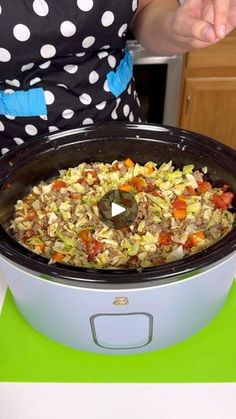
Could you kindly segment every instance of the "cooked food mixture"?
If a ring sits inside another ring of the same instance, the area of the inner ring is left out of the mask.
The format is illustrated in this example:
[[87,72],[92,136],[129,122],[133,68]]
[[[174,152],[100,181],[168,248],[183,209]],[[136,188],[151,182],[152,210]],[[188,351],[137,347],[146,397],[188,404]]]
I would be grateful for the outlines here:
[[[33,188],[30,194],[22,200],[18,200],[15,206],[15,214],[10,227],[16,240],[29,249],[49,259],[49,263],[59,262],[81,267],[100,268],[142,268],[154,266],[174,261],[206,248],[222,238],[233,228],[235,217],[231,207],[234,196],[227,185],[221,188],[216,188],[203,178],[207,171],[206,166],[202,171],[194,170],[194,165],[187,165],[180,169],[173,167],[172,162],[164,163],[159,167],[151,160],[142,166],[128,158],[123,161],[118,161],[108,164],[98,162],[89,164],[83,163],[77,167],[61,170],[58,177],[46,183],[42,182]],[[126,228],[114,229],[105,225],[99,217],[98,203],[107,192],[117,189],[133,194],[138,206],[138,214],[133,224]]]

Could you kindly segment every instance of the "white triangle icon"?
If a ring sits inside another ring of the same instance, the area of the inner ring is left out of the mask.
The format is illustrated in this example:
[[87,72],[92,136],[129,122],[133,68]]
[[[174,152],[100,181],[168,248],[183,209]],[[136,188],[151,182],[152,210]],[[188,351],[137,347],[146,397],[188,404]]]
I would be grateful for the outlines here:
[[112,202],[111,207],[111,213],[112,217],[114,217],[126,211],[126,208],[123,207],[117,204]]

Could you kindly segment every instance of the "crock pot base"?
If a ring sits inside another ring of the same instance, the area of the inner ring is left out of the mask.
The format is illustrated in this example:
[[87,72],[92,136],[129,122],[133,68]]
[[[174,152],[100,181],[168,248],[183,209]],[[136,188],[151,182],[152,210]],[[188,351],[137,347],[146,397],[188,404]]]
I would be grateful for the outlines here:
[[26,322],[17,309],[9,291],[7,293],[0,319],[0,357],[1,361],[0,376],[0,381],[9,382],[125,382],[236,382],[235,350],[236,346],[235,328],[236,324],[236,284],[235,282],[224,307],[212,323],[192,337],[176,345],[166,349],[137,355],[119,356],[103,355],[75,350],[56,343],[37,332]]

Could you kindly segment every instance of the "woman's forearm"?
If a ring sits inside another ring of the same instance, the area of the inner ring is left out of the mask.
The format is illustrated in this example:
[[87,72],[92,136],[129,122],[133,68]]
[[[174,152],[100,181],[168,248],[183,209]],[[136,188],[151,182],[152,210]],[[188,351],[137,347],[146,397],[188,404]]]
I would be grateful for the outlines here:
[[173,16],[178,8],[177,1],[173,0],[167,0],[164,2],[157,0],[148,3],[135,17],[131,25],[131,29],[138,41],[147,49],[155,53],[166,54],[178,53],[184,52],[184,47],[175,43],[173,39],[172,24]]

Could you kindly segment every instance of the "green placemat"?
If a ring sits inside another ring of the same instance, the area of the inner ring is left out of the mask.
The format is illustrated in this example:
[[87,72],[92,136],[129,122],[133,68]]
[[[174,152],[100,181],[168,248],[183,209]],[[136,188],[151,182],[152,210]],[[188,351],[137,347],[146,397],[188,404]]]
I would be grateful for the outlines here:
[[0,381],[33,382],[123,382],[139,382],[236,382],[236,283],[234,283],[227,301],[223,309],[213,322],[194,336],[175,346],[153,352],[136,355],[104,355],[88,353],[66,347],[52,341],[37,332],[25,321],[16,308],[10,293],[8,290],[0,320]]

